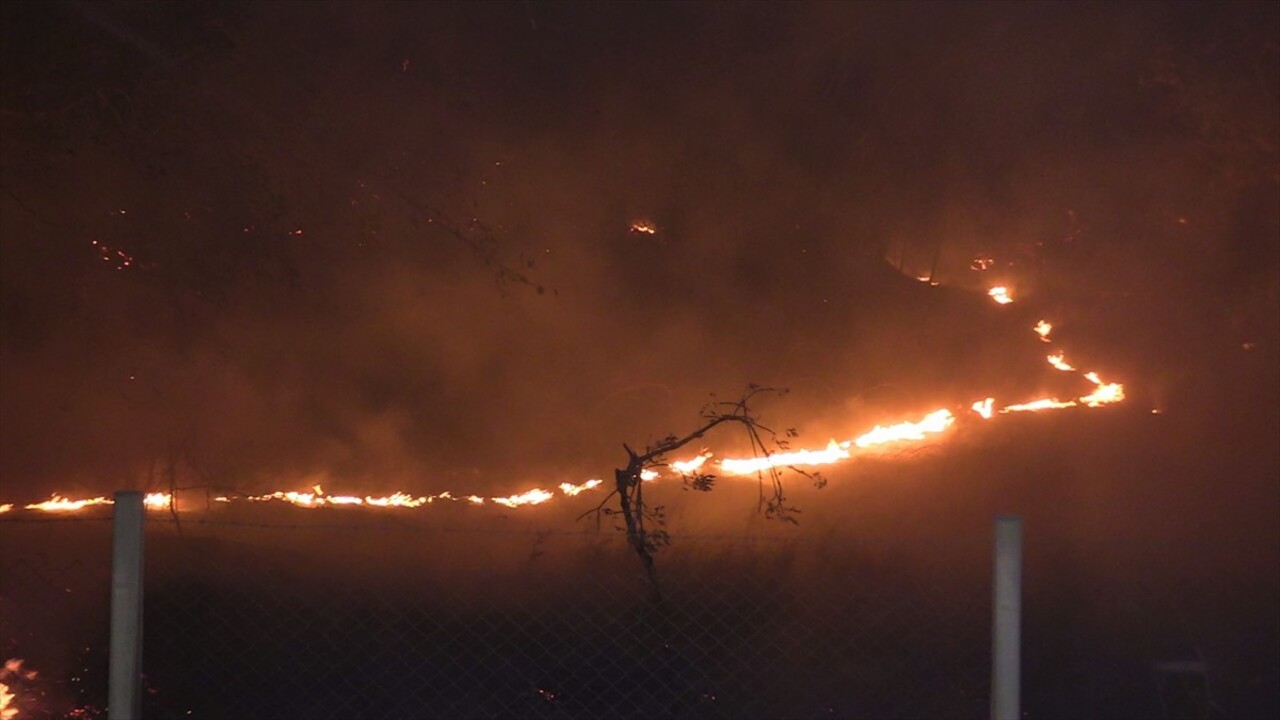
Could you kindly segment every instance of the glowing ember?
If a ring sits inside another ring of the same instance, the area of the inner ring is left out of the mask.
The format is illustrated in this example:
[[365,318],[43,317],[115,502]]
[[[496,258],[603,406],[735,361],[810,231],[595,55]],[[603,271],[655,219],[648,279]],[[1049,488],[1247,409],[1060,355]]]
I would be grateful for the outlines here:
[[13,509],[13,503],[7,503],[5,504],[0,504],[0,513],[4,513],[9,512]]
[[1039,320],[1036,324],[1033,329],[1043,342],[1050,342],[1049,335],[1051,333],[1053,326],[1045,320]]
[[659,473],[652,469],[645,469],[640,472],[640,477],[642,481],[650,482],[657,479],[659,477]]
[[860,448],[887,443],[909,440],[924,440],[926,433],[941,433],[954,423],[954,417],[948,409],[941,409],[927,415],[920,421],[915,423],[905,422],[886,427],[879,426],[857,438],[854,442]]
[[599,479],[591,479],[581,484],[575,485],[568,483],[562,483],[558,486],[562,493],[570,497],[575,496],[585,491],[590,490],[600,485],[604,482]]
[[1065,362],[1065,354],[1061,353],[1048,355],[1046,358],[1049,364],[1055,368],[1062,371],[1076,371],[1075,367]]
[[981,272],[990,269],[995,263],[995,259],[988,257],[977,257],[971,262],[970,269]]
[[523,505],[534,505],[544,503],[552,498],[554,494],[542,489],[534,489],[523,493],[506,497],[498,497],[492,498],[492,501],[510,508],[514,508]]
[[993,415],[993,408],[994,398],[989,397],[983,400],[973,403],[971,407],[974,412],[975,412],[985,419],[990,419]]
[[473,504],[478,505],[482,505],[486,502],[484,498],[479,496],[473,495],[469,495],[465,499]]
[[1013,302],[1012,292],[1006,286],[995,286],[988,291],[988,295],[996,302],[1000,304],[1008,304]]
[[1001,413],[1036,411],[1069,408],[1077,405],[1076,401],[1060,401],[1055,398],[1044,398],[1027,403],[1011,405],[1000,409]]
[[636,220],[630,226],[630,231],[634,233],[651,235],[655,235],[657,231],[656,225],[646,220]]
[[741,459],[726,459],[720,462],[722,470],[730,474],[742,475],[754,473],[772,467],[807,466],[831,464],[849,458],[849,442],[837,443],[833,438],[824,450],[802,450],[784,453],[777,453],[766,456]]

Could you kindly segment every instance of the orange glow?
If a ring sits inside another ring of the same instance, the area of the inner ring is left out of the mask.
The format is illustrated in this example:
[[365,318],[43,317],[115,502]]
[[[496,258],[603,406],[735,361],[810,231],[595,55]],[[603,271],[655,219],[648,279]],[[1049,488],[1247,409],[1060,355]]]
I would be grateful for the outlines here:
[[1033,329],[1043,342],[1050,342],[1049,336],[1053,328],[1053,325],[1044,320],[1039,320],[1033,328]]
[[1012,303],[1013,299],[1011,290],[1005,286],[995,286],[988,291],[988,295],[996,302],[1002,305]]
[[0,514],[4,513],[9,512],[13,509],[13,503],[7,503],[5,504],[0,504]]
[[645,220],[636,220],[631,223],[630,228],[631,232],[640,234],[655,235],[657,231],[656,225],[649,221]]

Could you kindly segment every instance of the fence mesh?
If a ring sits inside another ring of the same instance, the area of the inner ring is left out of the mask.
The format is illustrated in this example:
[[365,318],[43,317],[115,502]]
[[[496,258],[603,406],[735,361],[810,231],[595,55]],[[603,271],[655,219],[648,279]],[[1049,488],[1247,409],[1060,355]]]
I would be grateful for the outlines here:
[[[461,530],[388,519],[369,520],[317,512],[301,523],[184,521],[151,513],[147,526],[143,705],[146,720],[290,718],[973,718],[987,715],[990,666],[990,549],[964,561],[952,547],[936,554],[958,566],[951,574],[905,562],[894,543],[851,546],[828,539],[678,535],[658,556],[660,595],[655,593],[619,535],[609,532],[564,533],[498,524]],[[1066,573],[1033,543],[1024,569],[1023,704],[1027,717],[1272,718],[1280,701],[1280,603],[1274,579],[1163,578],[1154,563],[1147,581],[1126,564],[1124,582]],[[0,661],[23,660],[0,672],[20,720],[105,718],[111,527],[107,516],[40,522],[0,520]]]
[[740,552],[734,540],[693,541],[679,536],[661,566],[656,593],[617,536],[513,534],[492,545],[525,546],[516,562],[502,562],[489,546],[458,564],[418,562],[419,554],[464,553],[474,536],[451,536],[400,529],[373,540],[352,528],[290,528],[283,544],[274,531],[255,529],[256,542],[211,548],[209,538],[157,530],[147,542],[167,544],[171,554],[148,567],[145,658],[153,717],[511,718],[737,718],[918,717],[926,715],[981,715],[987,703],[987,601],[981,581],[970,598],[903,579],[855,577],[853,564],[822,563],[822,583],[802,582],[796,555],[813,549],[777,543]]

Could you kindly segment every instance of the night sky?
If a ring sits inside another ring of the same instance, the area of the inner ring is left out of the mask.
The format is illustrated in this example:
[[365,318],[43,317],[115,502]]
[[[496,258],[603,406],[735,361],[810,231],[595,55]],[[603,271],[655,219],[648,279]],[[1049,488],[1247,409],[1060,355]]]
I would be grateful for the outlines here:
[[[216,516],[205,536],[150,543],[150,557],[280,579],[306,565],[375,599],[383,570],[435,580],[451,573],[495,580],[505,600],[599,572],[606,556],[572,550],[601,492],[516,510],[443,503],[414,511],[202,504],[204,494],[240,495],[323,486],[332,494],[501,495],[604,477],[626,462],[625,451],[695,427],[707,398],[736,399],[751,382],[791,390],[756,407],[769,427],[797,429],[804,448],[951,407],[958,423],[941,438],[830,467],[824,489],[788,473],[788,498],[803,511],[797,527],[762,519],[753,480],[723,479],[706,495],[655,482],[676,540],[657,557],[662,570],[701,563],[750,586],[771,551],[737,539],[782,535],[801,549],[775,552],[780,577],[797,593],[877,589],[860,571],[883,568],[988,594],[991,516],[1011,512],[1025,518],[1028,706],[1051,717],[1115,706],[1082,695],[1110,681],[1118,697],[1146,697],[1124,685],[1158,662],[1205,651],[1226,716],[1275,717],[1280,679],[1280,193],[1280,3],[444,3],[8,2],[0,11],[0,504],[182,486],[185,518]],[[977,419],[968,404],[1080,396],[1090,386],[1045,364],[1050,348],[1126,389],[1121,405]],[[0,559],[105,550],[105,524],[28,523],[16,507]],[[254,532],[304,517],[346,524],[342,534]],[[25,641],[65,652],[94,641],[53,632],[68,611]],[[364,529],[389,518],[423,533],[408,549]],[[720,456],[750,453],[742,436],[723,432],[707,443]],[[1148,582],[1165,604],[1125,601],[1125,589]],[[995,284],[1013,288],[1015,303],[997,306],[986,293]],[[1054,323],[1051,346],[1031,332],[1038,319]],[[46,657],[50,675],[80,665]],[[832,580],[837,559],[859,570]],[[1136,674],[1114,673],[1121,655]]]
[[[336,491],[505,493],[601,475],[622,461],[621,450],[690,427],[710,393],[733,397],[751,382],[791,388],[788,398],[764,407],[765,419],[800,429],[806,446],[997,393],[1010,402],[1062,391],[1028,327],[1047,316],[1072,357],[1125,384],[1130,396],[1119,424],[1145,439],[1111,452],[1132,458],[1115,511],[1144,513],[1153,526],[1197,509],[1238,519],[1246,541],[1277,555],[1280,296],[1280,10],[1268,3],[1123,4],[199,3],[4,3],[0,271],[0,501],[162,486],[161,469],[172,462],[185,483],[240,493],[305,486],[320,479]],[[1082,446],[1103,440],[1079,414],[1061,428]],[[997,282],[1015,287],[1019,302],[999,308],[984,295]],[[996,260],[988,271],[970,268],[978,256]]]

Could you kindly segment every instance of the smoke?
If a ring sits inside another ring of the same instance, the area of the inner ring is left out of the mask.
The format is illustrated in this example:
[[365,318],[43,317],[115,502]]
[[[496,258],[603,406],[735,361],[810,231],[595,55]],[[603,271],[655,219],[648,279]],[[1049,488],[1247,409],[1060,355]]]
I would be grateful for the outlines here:
[[[4,183],[3,494],[158,485],[174,457],[191,483],[250,491],[322,478],[336,490],[504,493],[608,472],[625,441],[636,445],[689,426],[712,391],[730,398],[750,381],[793,388],[765,417],[800,429],[807,444],[1001,390],[1028,396],[1047,389],[1030,327],[1044,310],[1088,359],[1161,400],[1247,341],[1273,356],[1276,344],[1275,82],[1273,7],[937,5],[665,6],[610,5],[353,6],[209,8],[185,20],[116,5],[88,17],[74,10],[13,9],[9,30],[97,40],[66,64],[68,97],[55,97],[35,76],[14,74],[5,101],[39,119],[11,117]],[[1016,286],[1025,305],[994,309],[980,291],[996,280]],[[90,241],[132,254],[135,265],[116,271]],[[1194,338],[1216,349],[1190,358],[1179,352]],[[986,274],[968,269],[979,253],[998,260]],[[641,217],[659,228],[654,236],[629,231]],[[86,97],[85,111],[52,109]],[[100,74],[81,65],[98,52]],[[939,289],[913,281],[933,273]]]

